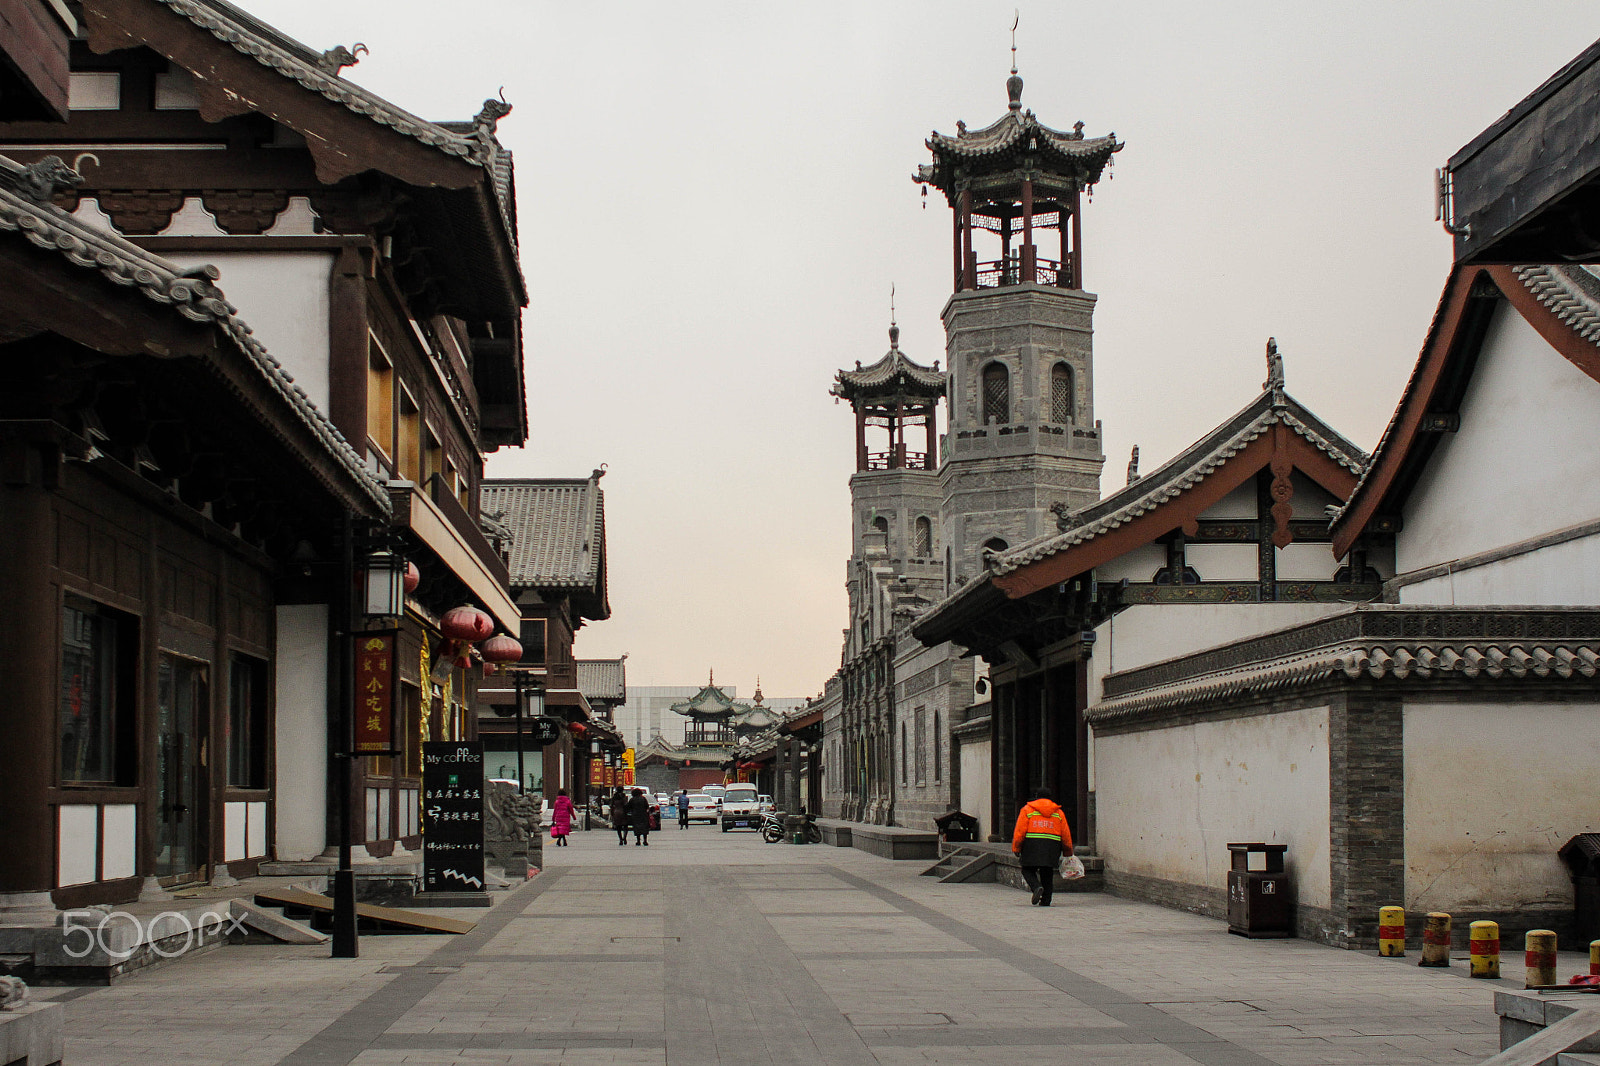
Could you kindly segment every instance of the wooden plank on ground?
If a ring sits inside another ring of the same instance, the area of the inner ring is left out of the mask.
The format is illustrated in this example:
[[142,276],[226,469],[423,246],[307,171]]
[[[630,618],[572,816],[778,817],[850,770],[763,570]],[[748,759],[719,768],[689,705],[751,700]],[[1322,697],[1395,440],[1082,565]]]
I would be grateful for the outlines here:
[[[471,931],[477,923],[404,909],[357,903],[357,917],[392,925],[432,932],[463,934]],[[331,897],[297,888],[259,890],[255,896],[256,900],[281,905],[300,907],[316,911],[332,913],[334,902]]]

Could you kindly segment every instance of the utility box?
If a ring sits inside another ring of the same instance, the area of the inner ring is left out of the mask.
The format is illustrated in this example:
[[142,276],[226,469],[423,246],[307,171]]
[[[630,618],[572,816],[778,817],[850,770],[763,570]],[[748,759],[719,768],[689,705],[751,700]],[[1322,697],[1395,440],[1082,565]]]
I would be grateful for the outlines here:
[[[1250,938],[1284,938],[1293,936],[1292,882],[1284,871],[1284,855],[1288,846],[1262,843],[1227,843],[1232,860],[1228,876],[1228,932]],[[1252,864],[1251,855],[1262,856]]]
[[1558,857],[1566,864],[1573,882],[1575,905],[1575,924],[1579,944],[1587,943],[1600,938],[1600,832],[1576,835],[1558,850]]
[[979,825],[977,818],[960,811],[953,811],[934,819],[938,831],[946,842],[977,842]]

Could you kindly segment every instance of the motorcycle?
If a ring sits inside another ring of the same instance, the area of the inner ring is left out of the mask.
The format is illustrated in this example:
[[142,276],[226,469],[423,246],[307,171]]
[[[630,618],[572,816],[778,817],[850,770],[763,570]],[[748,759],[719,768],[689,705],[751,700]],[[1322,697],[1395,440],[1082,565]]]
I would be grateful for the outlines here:
[[[784,839],[786,831],[784,820],[786,816],[781,812],[770,812],[765,815],[760,831],[762,838],[768,843],[776,843]],[[808,812],[804,815],[807,820],[805,832],[807,843],[818,844],[823,843],[820,827],[816,824],[818,815]]]

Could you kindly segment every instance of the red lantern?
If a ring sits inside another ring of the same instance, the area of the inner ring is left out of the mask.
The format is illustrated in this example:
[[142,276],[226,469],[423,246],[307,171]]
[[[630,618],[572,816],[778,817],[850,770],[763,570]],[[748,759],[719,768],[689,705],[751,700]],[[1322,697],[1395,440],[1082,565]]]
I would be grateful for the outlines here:
[[569,723],[569,730],[577,737],[583,737],[588,731],[586,726],[581,723],[575,722]]
[[420,584],[420,572],[414,563],[408,561],[403,576],[403,589],[408,594],[416,591]]
[[494,631],[494,621],[484,612],[467,604],[452,609],[443,616],[440,623],[440,631],[446,639],[468,643],[476,643],[490,636]]
[[523,653],[522,644],[508,635],[501,634],[484,641],[480,649],[483,659],[489,663],[503,663],[520,661]]

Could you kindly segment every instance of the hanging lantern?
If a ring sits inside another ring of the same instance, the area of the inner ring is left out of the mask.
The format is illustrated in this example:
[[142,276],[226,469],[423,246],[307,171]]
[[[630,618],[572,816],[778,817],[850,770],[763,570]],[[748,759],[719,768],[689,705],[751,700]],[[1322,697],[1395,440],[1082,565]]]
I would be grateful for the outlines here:
[[485,661],[493,663],[513,662],[521,660],[523,649],[519,641],[507,635],[501,634],[484,641],[480,650]]
[[467,604],[452,609],[443,616],[440,623],[440,632],[446,639],[476,644],[494,633],[494,621],[484,612]]
[[407,561],[403,578],[403,588],[405,593],[414,593],[420,584],[420,571],[413,562]]
[[364,597],[363,614],[374,617],[395,617],[404,613],[403,580],[407,563],[399,555],[384,549],[366,557],[363,575]]

